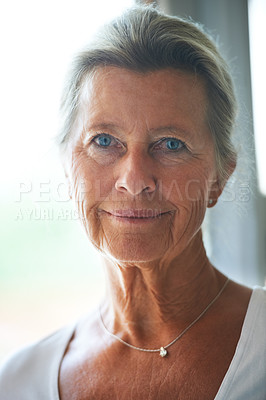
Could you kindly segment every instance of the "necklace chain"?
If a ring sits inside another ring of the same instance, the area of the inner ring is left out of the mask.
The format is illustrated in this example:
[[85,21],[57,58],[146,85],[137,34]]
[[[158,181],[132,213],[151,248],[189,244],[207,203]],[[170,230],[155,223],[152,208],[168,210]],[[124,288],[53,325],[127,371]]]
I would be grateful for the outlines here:
[[162,347],[158,349],[146,349],[135,346],[129,343],[128,343],[116,335],[110,332],[106,327],[103,320],[100,307],[99,306],[99,310],[100,320],[104,329],[108,334],[127,346],[136,350],[153,353],[158,352],[160,353],[161,357],[166,357],[167,353],[166,349],[172,345],[177,341],[203,316],[216,301],[221,295],[226,287],[230,280],[229,278],[228,278],[218,293],[214,298],[207,306],[199,315],[196,319],[187,326],[175,339],[165,346]]

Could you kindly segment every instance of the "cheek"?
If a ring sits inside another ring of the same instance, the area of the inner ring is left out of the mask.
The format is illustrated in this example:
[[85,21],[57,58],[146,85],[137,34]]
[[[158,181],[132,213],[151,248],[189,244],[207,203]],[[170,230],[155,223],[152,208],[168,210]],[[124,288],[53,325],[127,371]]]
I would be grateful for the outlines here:
[[190,203],[198,202],[202,203],[206,202],[208,194],[210,183],[208,176],[200,171],[195,169],[191,172],[191,168],[188,172],[185,168],[183,169],[179,169],[179,171],[173,171],[173,173],[169,173],[162,181],[161,189],[165,200],[169,201],[177,205],[182,205],[185,207],[190,207]]
[[73,160],[71,168],[71,175],[72,195],[81,222],[84,227],[87,234],[92,243],[99,249],[102,247],[103,237],[103,233],[98,213],[98,209],[100,204],[110,193],[112,186],[112,180],[105,169],[100,166],[81,152],[73,155]]
[[[164,178],[164,183],[162,187],[163,199],[171,203],[176,210],[175,218],[171,227],[171,236],[174,244],[182,247],[181,242],[185,246],[199,230],[205,216],[208,193],[208,177],[203,170],[198,169],[184,168],[170,174]],[[169,176],[173,176],[170,180]]]
[[74,191],[75,200],[79,202],[84,202],[85,200],[87,206],[91,207],[96,206],[99,202],[103,201],[111,190],[112,186],[112,170],[104,168],[92,159],[87,156],[83,151],[79,154],[74,156],[74,160],[71,171],[72,173],[72,184]]
[[99,167],[105,167],[103,168],[110,167],[117,162],[116,161],[120,158],[123,153],[123,149],[114,147],[104,149],[98,148],[92,146],[85,150],[86,154],[89,159],[93,161],[93,163]]
[[204,179],[190,178],[186,183],[184,193],[185,191],[185,199],[188,201],[194,202],[205,203],[207,198],[208,190],[208,181]]
[[179,248],[179,252],[183,250],[198,232],[200,230],[205,214],[206,210],[206,206],[203,200],[201,198],[197,200],[192,200],[180,201],[175,203],[177,210],[173,222],[171,226],[171,238],[173,245],[175,249]]

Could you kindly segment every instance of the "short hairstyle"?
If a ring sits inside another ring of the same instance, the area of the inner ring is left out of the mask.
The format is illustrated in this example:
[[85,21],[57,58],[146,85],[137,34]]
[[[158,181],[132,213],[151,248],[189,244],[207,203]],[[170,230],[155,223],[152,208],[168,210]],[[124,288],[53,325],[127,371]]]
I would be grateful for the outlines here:
[[57,139],[62,148],[67,143],[70,136],[78,113],[82,88],[88,77],[99,67],[114,66],[144,73],[169,68],[189,71],[201,77],[205,81],[208,99],[207,119],[214,142],[219,182],[224,185],[236,160],[236,153],[231,139],[236,115],[236,101],[231,77],[226,63],[220,54],[211,38],[206,34],[201,26],[189,20],[167,15],[152,6],[134,6],[112,21],[103,26],[86,48],[77,54],[73,61],[63,93],[61,106],[62,120],[62,127]]

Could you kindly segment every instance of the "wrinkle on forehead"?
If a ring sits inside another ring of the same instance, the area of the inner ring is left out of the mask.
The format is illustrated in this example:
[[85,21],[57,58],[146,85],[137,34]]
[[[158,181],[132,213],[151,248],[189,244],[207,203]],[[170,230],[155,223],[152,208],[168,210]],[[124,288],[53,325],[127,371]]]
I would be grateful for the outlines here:
[[[79,115],[82,125],[82,131],[87,130],[91,126],[101,125],[114,126],[118,129],[125,130],[123,123],[130,125],[131,131],[139,129],[144,130],[143,126],[145,125],[145,132],[154,133],[164,128],[168,129],[172,126],[173,130],[184,132],[183,138],[191,136],[189,131],[192,131],[192,136],[203,136],[206,132],[204,143],[207,135],[212,140],[207,121],[207,108],[208,104],[207,93],[203,79],[197,75],[183,70],[165,69],[143,73],[133,71],[126,69],[115,67],[101,67],[96,70],[84,80],[80,101],[80,111]],[[177,88],[186,84],[186,89],[185,98],[178,97],[178,91],[176,96],[178,108],[172,100],[174,92],[168,93],[164,90],[168,76],[173,82],[173,75],[180,79],[177,82]],[[186,115],[186,123],[182,124],[182,118],[178,123],[172,124],[168,122],[166,114],[172,115],[180,113],[181,116],[184,107]],[[124,102],[121,106],[119,114],[115,108],[115,94],[124,96]],[[151,113],[157,107],[158,111],[158,118],[153,118],[154,125],[152,126],[145,112]],[[204,125],[204,131],[193,125],[195,114],[203,127]],[[126,105],[130,108],[131,114],[125,112]],[[146,95],[152,89],[153,94],[150,98]],[[189,96],[193,99],[190,104],[187,100]],[[196,96],[199,101],[194,101]],[[106,111],[108,106],[109,116]],[[116,79],[119,85],[115,85]],[[130,118],[131,116],[131,121],[125,121]],[[167,113],[163,113],[164,108]],[[155,80],[156,76],[160,78]]]
[[[204,95],[203,99],[205,104],[204,111],[207,112],[207,94],[206,85],[202,77],[195,73],[194,73],[179,69],[167,68],[154,71],[142,72],[133,71],[128,69],[112,66],[100,67],[93,71],[85,78],[81,88],[80,105],[87,105],[93,95],[94,98],[96,93],[99,98],[101,95],[101,89],[107,81],[107,84],[117,78],[118,76],[120,80],[126,72],[127,78],[125,81],[129,82],[131,76],[135,80],[141,79],[144,84],[143,77],[151,87],[153,77],[162,75],[161,84],[156,83],[158,95],[161,95],[161,89],[164,85],[165,77],[175,75],[180,78],[181,76],[188,83],[190,84],[190,92],[195,92],[195,90],[200,90]],[[143,86],[144,93],[145,92],[147,84]]]

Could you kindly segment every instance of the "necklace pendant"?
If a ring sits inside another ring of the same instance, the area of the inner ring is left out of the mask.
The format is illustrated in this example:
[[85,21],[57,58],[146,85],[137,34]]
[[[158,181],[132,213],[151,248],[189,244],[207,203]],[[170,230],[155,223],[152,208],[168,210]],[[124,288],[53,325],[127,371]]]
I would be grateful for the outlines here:
[[166,356],[168,352],[167,351],[164,347],[161,347],[160,350],[160,355],[161,357],[165,357]]

